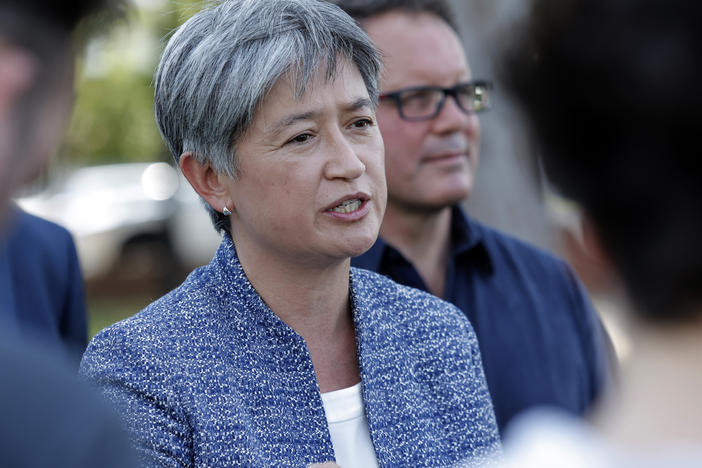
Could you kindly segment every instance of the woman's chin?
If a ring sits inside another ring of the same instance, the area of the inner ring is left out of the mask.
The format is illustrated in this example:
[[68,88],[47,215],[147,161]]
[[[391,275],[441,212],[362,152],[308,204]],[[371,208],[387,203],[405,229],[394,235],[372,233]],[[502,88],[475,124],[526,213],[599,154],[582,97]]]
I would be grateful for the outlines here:
[[361,255],[367,251],[373,246],[377,239],[377,232],[375,235],[371,235],[365,236],[361,238],[356,238],[352,241],[348,242],[345,247],[348,257],[355,257]]

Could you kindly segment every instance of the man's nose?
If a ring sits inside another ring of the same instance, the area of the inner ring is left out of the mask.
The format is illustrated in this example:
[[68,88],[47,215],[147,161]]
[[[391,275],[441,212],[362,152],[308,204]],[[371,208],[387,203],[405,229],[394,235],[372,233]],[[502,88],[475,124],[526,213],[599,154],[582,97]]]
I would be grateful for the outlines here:
[[462,110],[459,106],[455,96],[451,95],[447,95],[439,112],[432,122],[433,129],[438,133],[444,133],[463,132],[470,128],[473,121],[477,119],[473,113]]

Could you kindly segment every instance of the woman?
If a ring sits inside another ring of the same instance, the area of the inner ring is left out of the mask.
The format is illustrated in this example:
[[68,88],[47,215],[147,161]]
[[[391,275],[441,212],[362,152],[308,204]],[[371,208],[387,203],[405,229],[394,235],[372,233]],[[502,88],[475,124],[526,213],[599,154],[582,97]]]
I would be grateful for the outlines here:
[[699,366],[702,353],[702,193],[700,179],[698,145],[702,74],[702,4],[685,0],[643,0],[614,2],[607,0],[539,0],[534,2],[524,33],[506,55],[504,73],[529,121],[547,175],[561,193],[577,203],[583,212],[584,244],[611,281],[629,300],[625,323],[632,347],[623,362],[616,389],[600,405],[587,425],[559,414],[546,413],[527,415],[505,437],[510,467],[702,467],[702,373]]
[[100,332],[87,349],[80,371],[122,407],[138,448],[148,466],[301,466],[335,460],[344,467],[425,465],[440,466],[475,460],[497,449],[499,443],[475,337],[465,317],[446,303],[363,270],[350,270],[350,257],[366,251],[376,239],[386,200],[382,142],[375,120],[379,60],[369,40],[348,16],[329,3],[316,0],[244,0],[226,2],[193,16],[171,37],[155,77],[155,111],[160,130],[190,183],[205,201],[217,228],[226,232],[212,263],[191,273],[185,283],[135,316]]

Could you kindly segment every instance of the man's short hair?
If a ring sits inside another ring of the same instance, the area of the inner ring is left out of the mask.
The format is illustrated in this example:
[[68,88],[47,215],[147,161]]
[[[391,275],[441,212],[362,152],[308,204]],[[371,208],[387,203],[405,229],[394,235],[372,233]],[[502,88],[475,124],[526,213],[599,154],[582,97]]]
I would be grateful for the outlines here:
[[392,11],[400,11],[414,14],[425,13],[434,15],[445,21],[457,34],[459,31],[455,21],[455,17],[448,2],[444,0],[328,0],[339,6],[348,14],[360,23],[373,17]]

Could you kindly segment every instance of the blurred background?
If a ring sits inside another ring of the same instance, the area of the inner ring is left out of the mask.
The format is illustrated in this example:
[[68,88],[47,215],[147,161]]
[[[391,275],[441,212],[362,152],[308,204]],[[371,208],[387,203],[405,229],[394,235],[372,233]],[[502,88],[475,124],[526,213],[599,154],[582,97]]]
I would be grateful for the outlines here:
[[17,203],[27,211],[63,225],[74,237],[85,281],[90,336],[111,323],[133,314],[181,282],[194,267],[209,262],[220,240],[195,193],[176,169],[171,156],[161,139],[154,120],[152,77],[170,32],[202,7],[203,1],[173,0],[131,0],[127,16],[113,28],[89,42],[78,63],[75,107],[65,141],[48,168],[18,196]]
[[[66,140],[49,167],[16,199],[25,210],[64,225],[74,236],[85,280],[90,336],[112,323],[136,312],[178,284],[195,267],[209,262],[220,240],[195,193],[176,169],[172,157],[162,142],[154,120],[152,77],[170,32],[205,5],[201,0],[133,0],[127,18],[104,35],[91,40],[79,63],[75,109]],[[514,25],[529,9],[529,3],[510,0],[452,0],[473,76],[495,81],[495,93],[492,111],[481,115],[482,130],[481,159],[475,190],[465,208],[478,219],[566,258],[574,266],[593,298],[609,330],[620,358],[626,358],[628,340],[621,332],[623,301],[610,292],[609,279],[602,276],[596,263],[581,246],[580,219],[576,209],[550,192],[533,157],[533,148],[525,132],[521,118],[501,89],[497,72],[500,47]]]

